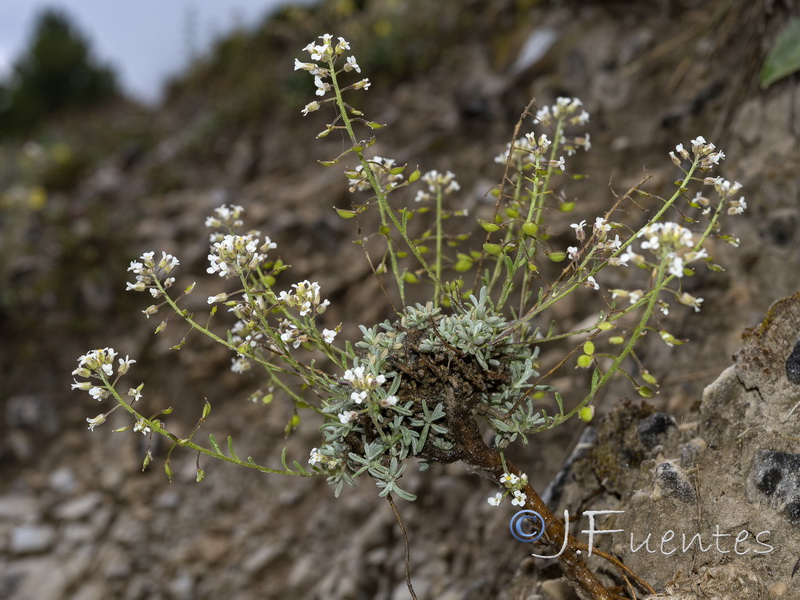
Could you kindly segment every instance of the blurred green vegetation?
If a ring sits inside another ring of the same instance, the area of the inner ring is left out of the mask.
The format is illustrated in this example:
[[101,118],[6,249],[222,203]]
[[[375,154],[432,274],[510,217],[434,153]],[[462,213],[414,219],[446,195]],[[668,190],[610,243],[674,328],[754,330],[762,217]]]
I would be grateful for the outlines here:
[[70,21],[65,14],[53,9],[47,9],[38,16],[28,48],[18,59],[8,80],[0,83],[0,137],[28,135],[47,117],[68,109],[85,109],[95,107],[120,95],[115,74],[110,68],[99,63],[92,55],[89,43]]

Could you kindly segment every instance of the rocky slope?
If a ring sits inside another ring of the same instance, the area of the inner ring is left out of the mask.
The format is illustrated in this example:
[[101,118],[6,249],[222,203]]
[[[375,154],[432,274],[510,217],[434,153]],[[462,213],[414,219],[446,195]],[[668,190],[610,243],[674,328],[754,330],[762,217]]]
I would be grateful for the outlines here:
[[[404,12],[401,3],[329,3],[314,13],[289,10],[251,36],[236,36],[174,86],[171,97],[154,116],[112,112],[62,125],[67,136],[103,133],[103,124],[127,130],[124,144],[106,150],[62,186],[50,183],[46,207],[33,211],[28,193],[4,194],[4,224],[0,363],[3,369],[0,498],[0,596],[20,600],[120,598],[407,598],[403,544],[392,510],[367,480],[335,501],[323,480],[267,478],[225,465],[207,464],[205,482],[194,484],[194,456],[177,459],[171,485],[158,467],[141,474],[144,438],[84,428],[97,407],[89,397],[67,389],[76,358],[90,348],[111,345],[139,360],[136,376],[146,381],[145,400],[153,410],[173,404],[177,426],[188,431],[206,396],[215,404],[209,430],[234,436],[243,455],[266,456],[288,444],[290,456],[304,457],[317,440],[314,429],[283,442],[283,428],[290,414],[278,403],[267,408],[245,402],[257,380],[230,374],[228,354],[196,340],[176,355],[166,348],[178,340],[154,341],[136,298],[123,298],[127,262],[144,251],[162,249],[180,256],[187,283],[203,274],[207,240],[201,222],[215,205],[230,200],[247,207],[249,222],[275,239],[297,278],[317,278],[331,301],[330,322],[345,321],[345,333],[385,318],[360,250],[349,242],[358,234],[331,209],[350,202],[340,171],[315,164],[342,151],[340,140],[313,141],[323,123],[298,114],[313,93],[292,77],[291,62],[305,44],[324,31],[347,36],[373,84],[361,107],[375,121],[386,123],[374,152],[428,168],[456,170],[464,192],[457,202],[479,216],[484,194],[500,175],[491,161],[509,139],[518,114],[532,95],[545,105],[560,95],[579,96],[590,110],[593,149],[580,167],[590,177],[569,190],[582,201],[579,213],[594,217],[612,200],[610,189],[625,191],[647,170],[654,194],[667,190],[676,174],[666,152],[701,134],[728,153],[722,173],[744,183],[749,209],[731,233],[741,238],[740,249],[719,248],[716,257],[727,271],[698,275],[691,284],[705,299],[702,313],[672,315],[671,332],[692,342],[676,349],[650,344],[642,357],[663,384],[654,406],[677,422],[637,465],[618,462],[615,502],[650,505],[660,477],[697,468],[681,457],[696,450],[716,464],[747,447],[725,480],[701,468],[687,475],[696,503],[666,498],[672,510],[703,511],[703,527],[749,528],[745,518],[723,520],[707,506],[732,485],[723,513],[767,516],[762,527],[789,536],[795,526],[787,506],[794,479],[761,478],[758,473],[792,468],[791,387],[781,379],[773,408],[756,407],[741,373],[756,368],[751,351],[739,354],[734,371],[727,370],[744,328],[759,323],[773,301],[796,291],[800,257],[793,249],[798,235],[800,101],[796,78],[758,90],[757,67],[789,9],[766,2],[598,2],[469,2],[411,3],[415,10]],[[419,501],[399,506],[409,535],[411,576],[419,598],[570,598],[556,566],[530,558],[530,548],[509,538],[509,510],[489,507],[490,484],[454,465],[406,475]],[[610,547],[661,590],[731,597],[792,597],[793,547],[781,541],[781,553],[725,561],[717,553],[692,557],[671,582],[672,563]],[[577,432],[565,429],[538,436],[516,459],[542,490],[562,463]],[[785,361],[797,321],[790,319],[775,355]],[[605,394],[603,412],[611,409],[630,389],[622,383]],[[631,508],[625,529],[636,530],[652,513]],[[761,426],[783,436],[778,446],[760,435]],[[733,382],[735,372],[740,395],[712,392]],[[724,373],[702,404],[702,389]],[[621,436],[641,426],[629,417]],[[558,318],[575,318],[570,306]]]

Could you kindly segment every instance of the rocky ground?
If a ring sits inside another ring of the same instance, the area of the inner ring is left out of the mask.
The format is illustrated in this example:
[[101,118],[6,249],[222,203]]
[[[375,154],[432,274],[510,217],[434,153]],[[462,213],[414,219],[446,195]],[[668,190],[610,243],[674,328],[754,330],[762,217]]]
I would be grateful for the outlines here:
[[[313,162],[341,152],[338,140],[313,141],[323,124],[297,114],[308,99],[299,93],[261,113],[205,100],[218,82],[188,77],[135,140],[96,161],[64,192],[54,187],[42,214],[4,208],[0,363],[3,370],[0,457],[0,597],[16,600],[97,599],[279,598],[406,599],[404,544],[392,511],[368,480],[336,499],[323,480],[272,478],[222,464],[204,464],[206,481],[196,484],[194,456],[182,455],[174,460],[175,480],[169,484],[159,464],[167,449],[157,445],[154,465],[142,474],[145,437],[111,433],[124,419],[88,432],[84,420],[98,412],[93,400],[68,388],[77,357],[92,348],[110,345],[140,361],[130,375],[144,381],[148,408],[175,407],[174,428],[189,432],[207,396],[214,406],[207,430],[235,437],[239,453],[277,463],[280,448],[302,461],[318,440],[314,426],[284,441],[283,428],[290,414],[278,401],[266,408],[245,401],[258,380],[229,373],[229,355],[194,338],[179,354],[168,350],[183,334],[155,342],[136,297],[121,299],[127,262],[144,251],[162,249],[180,255],[185,281],[199,280],[198,311],[212,282],[202,282],[207,239],[200,224],[212,208],[225,200],[246,206],[249,221],[276,240],[295,277],[317,279],[333,305],[327,317],[353,339],[356,324],[386,319],[350,223],[337,218],[331,207],[350,202],[340,172]],[[389,128],[381,132],[375,153],[429,168],[456,170],[464,192],[457,203],[478,217],[486,206],[483,196],[500,175],[491,161],[509,139],[517,116],[532,95],[545,105],[560,95],[580,96],[591,114],[592,149],[580,167],[589,177],[568,190],[582,200],[575,214],[592,218],[611,202],[610,187],[622,193],[648,172],[652,193],[666,193],[677,174],[666,152],[700,134],[726,151],[722,175],[743,182],[749,211],[730,225],[742,246],[713,248],[724,273],[699,273],[688,285],[705,300],[700,314],[675,309],[668,322],[672,334],[692,341],[676,349],[650,343],[641,356],[663,387],[649,408],[640,406],[624,381],[610,388],[600,405],[597,441],[571,473],[558,510],[625,510],[625,515],[600,521],[600,527],[625,529],[619,536],[598,536],[598,546],[619,556],[668,598],[800,598],[792,575],[797,557],[797,489],[796,385],[784,370],[800,329],[797,297],[778,305],[759,329],[772,303],[798,290],[800,90],[792,77],[762,92],[756,83],[760,61],[791,9],[779,2],[498,2],[440,3],[433,17],[410,16],[396,51],[378,55],[389,4],[322,21],[290,12],[269,30],[276,71],[289,70],[301,47],[329,27],[374,43],[375,63],[398,76],[389,82],[378,73],[362,109]],[[507,533],[511,508],[487,505],[493,486],[455,464],[406,475],[407,487],[420,496],[418,502],[398,504],[410,542],[410,570],[417,597],[449,600],[574,598],[553,562],[536,559]],[[513,458],[543,491],[581,433],[575,426],[540,435]],[[699,533],[719,547],[667,555],[682,534]],[[630,551],[628,533],[639,543],[652,531],[651,551]],[[555,317],[576,320],[580,307],[573,304]],[[135,117],[113,113],[102,116],[118,126]],[[404,59],[419,70],[408,74],[395,66]],[[526,40],[543,51],[524,58]],[[622,583],[610,568],[597,564],[612,582]],[[679,536],[655,549],[668,529]],[[433,31],[443,48],[428,47]],[[572,214],[553,224],[566,230]],[[749,538],[733,546],[742,530]]]

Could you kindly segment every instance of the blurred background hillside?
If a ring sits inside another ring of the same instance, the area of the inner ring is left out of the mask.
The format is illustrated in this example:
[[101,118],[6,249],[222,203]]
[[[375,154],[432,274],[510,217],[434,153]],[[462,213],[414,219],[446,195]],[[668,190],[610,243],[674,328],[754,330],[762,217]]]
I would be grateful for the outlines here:
[[[229,373],[229,354],[194,337],[179,354],[168,350],[185,332],[173,323],[169,337],[156,339],[142,314],[147,299],[124,292],[129,262],[144,252],[166,250],[181,258],[179,285],[199,281],[188,309],[200,311],[217,283],[203,279],[208,243],[202,220],[219,204],[234,202],[247,208],[247,223],[276,240],[282,258],[294,266],[290,280],[317,279],[333,306],[325,316],[353,338],[357,323],[370,325],[388,317],[361,251],[350,242],[360,234],[332,211],[351,202],[341,169],[318,165],[343,151],[342,139],[314,140],[329,115],[299,113],[313,97],[313,83],[292,65],[304,46],[326,31],[347,38],[372,88],[354,99],[371,120],[386,124],[373,151],[423,169],[455,170],[463,189],[452,208],[469,208],[471,220],[489,209],[484,196],[502,175],[492,160],[509,140],[520,113],[533,96],[540,107],[560,96],[578,96],[588,108],[593,149],[575,167],[589,177],[566,190],[581,201],[575,213],[553,223],[566,248],[570,220],[594,217],[641,178],[646,168],[652,193],[666,193],[677,176],[667,152],[701,134],[728,154],[721,174],[744,183],[749,212],[732,226],[742,248],[715,248],[725,273],[701,273],[689,283],[705,300],[702,314],[671,314],[670,332],[692,341],[678,349],[647,345],[642,358],[664,384],[656,405],[677,415],[690,415],[706,385],[726,366],[744,328],[757,324],[772,301],[798,290],[800,87],[795,73],[762,90],[758,78],[767,53],[798,6],[792,1],[700,0],[330,0],[308,5],[288,5],[226,33],[169,80],[154,104],[131,98],[112,66],[65,11],[44,11],[0,88],[0,598],[108,598],[407,598],[402,567],[403,547],[391,512],[368,480],[336,502],[324,481],[274,480],[211,464],[201,489],[194,482],[194,457],[184,457],[175,482],[169,485],[159,467],[140,474],[144,445],[130,434],[85,430],[85,419],[99,412],[91,397],[68,389],[78,355],[108,345],[138,360],[129,377],[144,382],[147,409],[175,406],[177,428],[190,427],[208,396],[215,408],[209,430],[238,438],[242,454],[277,462],[275,451],[288,443],[291,459],[304,460],[316,439],[315,431],[283,441],[283,428],[291,413],[278,401],[265,408],[245,401],[259,381]],[[453,466],[407,476],[420,501],[400,507],[411,539],[412,573],[421,598],[517,598],[532,586],[525,547],[509,545],[506,513],[491,512],[485,501],[492,486]],[[573,430],[540,436],[519,460],[545,486],[569,451]],[[606,395],[607,406],[631,391],[623,384]],[[576,320],[581,307],[572,305],[553,317]]]

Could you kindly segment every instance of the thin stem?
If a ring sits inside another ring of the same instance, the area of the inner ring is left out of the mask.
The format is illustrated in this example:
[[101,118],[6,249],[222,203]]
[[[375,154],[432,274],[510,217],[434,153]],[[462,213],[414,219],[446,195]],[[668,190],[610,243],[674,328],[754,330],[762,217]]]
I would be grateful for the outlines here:
[[[435,271],[437,280],[441,280],[442,262],[442,238],[443,234],[442,229],[442,206],[443,194],[441,186],[437,186],[436,197],[436,254]],[[440,295],[437,290],[434,296],[434,307],[438,307],[440,302]]]
[[162,427],[157,420],[152,420],[145,417],[137,411],[127,402],[120,395],[102,372],[97,372],[103,382],[104,386],[114,397],[119,405],[134,417],[137,421],[142,420],[152,431],[172,440],[176,445],[190,449],[213,458],[266,473],[309,477],[316,474],[302,471],[282,470],[269,468],[250,461],[243,461],[206,448],[195,443],[188,439],[181,439]]

